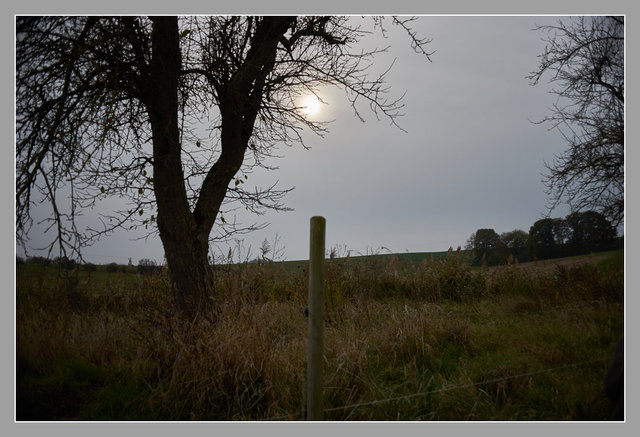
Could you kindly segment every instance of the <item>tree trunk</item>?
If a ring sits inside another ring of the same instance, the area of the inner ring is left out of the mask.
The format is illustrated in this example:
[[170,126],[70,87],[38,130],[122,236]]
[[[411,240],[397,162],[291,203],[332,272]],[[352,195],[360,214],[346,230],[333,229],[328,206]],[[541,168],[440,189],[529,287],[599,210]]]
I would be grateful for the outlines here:
[[158,211],[158,229],[163,244],[177,304],[189,317],[204,312],[212,315],[214,283],[211,269],[208,262],[208,239],[229,184],[242,165],[247,146],[259,109],[265,79],[274,67],[277,43],[294,19],[290,17],[266,17],[259,25],[243,64],[227,83],[218,85],[218,94],[223,96],[220,105],[222,122],[221,155],[206,176],[193,212],[190,211],[182,170],[180,136],[178,121],[178,90],[181,65],[177,17],[155,17],[151,38],[152,52],[150,75],[146,99],[152,130],[154,165],[154,189]]
[[182,232],[190,228],[179,222],[174,217],[168,218],[165,215],[165,219],[159,222],[160,233],[164,248],[170,277],[172,282],[175,302],[183,313],[189,317],[193,317],[198,313],[210,319],[214,317],[214,306],[215,308],[213,274],[208,261],[208,241],[203,242],[198,239],[195,232],[187,232],[186,235]]
[[152,130],[154,165],[154,189],[157,205],[157,224],[164,249],[170,277],[173,285],[175,300],[179,307],[187,316],[192,317],[199,312],[211,310],[213,303],[213,276],[208,261],[208,235],[211,228],[204,232],[199,228],[189,207],[184,181],[181,159],[181,148],[179,140],[178,109],[178,83],[181,65],[178,37],[177,17],[161,17],[154,19],[152,37],[152,49],[150,97],[148,106]]

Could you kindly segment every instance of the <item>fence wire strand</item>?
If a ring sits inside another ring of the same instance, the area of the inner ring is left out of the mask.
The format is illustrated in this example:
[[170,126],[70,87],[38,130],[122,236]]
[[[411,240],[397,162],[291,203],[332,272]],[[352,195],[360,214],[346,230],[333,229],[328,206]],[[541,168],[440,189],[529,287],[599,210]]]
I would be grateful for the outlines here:
[[[578,367],[590,364],[608,362],[604,358],[576,363],[570,364],[553,368],[543,369],[505,377],[491,379],[478,382],[445,387],[438,389],[413,394],[358,403],[331,408],[323,409],[323,413],[352,409],[388,402],[411,399],[411,398],[460,389],[494,383],[530,376]],[[288,413],[289,415],[275,416],[267,420],[276,421],[295,416]]]

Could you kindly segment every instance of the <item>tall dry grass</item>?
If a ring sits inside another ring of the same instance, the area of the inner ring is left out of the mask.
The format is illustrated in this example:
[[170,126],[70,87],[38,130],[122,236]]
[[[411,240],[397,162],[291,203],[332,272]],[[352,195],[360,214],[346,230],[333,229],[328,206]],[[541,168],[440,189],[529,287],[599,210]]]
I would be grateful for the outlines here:
[[[445,259],[418,264],[372,258],[366,261],[332,260],[327,263],[326,282],[327,309],[325,349],[325,417],[330,420],[605,420],[611,407],[602,390],[608,360],[623,329],[623,279],[620,269],[601,269],[589,263],[544,273],[512,266],[496,269],[471,269],[462,255],[452,254]],[[165,275],[144,277],[123,273],[90,277],[62,277],[51,269],[17,269],[17,415],[19,420],[300,420],[304,409],[306,357],[306,271],[272,263],[251,265],[220,266],[216,270],[218,310],[214,323],[202,317],[188,322],[175,315],[168,281]]]

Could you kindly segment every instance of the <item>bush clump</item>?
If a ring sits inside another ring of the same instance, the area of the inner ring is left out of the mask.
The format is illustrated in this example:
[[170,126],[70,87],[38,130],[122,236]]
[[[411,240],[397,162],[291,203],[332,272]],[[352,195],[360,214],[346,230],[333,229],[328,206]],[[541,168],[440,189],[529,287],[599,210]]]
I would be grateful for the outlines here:
[[155,261],[148,259],[141,259],[138,264],[137,269],[138,273],[145,275],[150,275],[158,271],[159,270],[157,265]]
[[117,263],[113,262],[108,264],[107,264],[105,268],[107,272],[116,272],[120,270],[120,266]]

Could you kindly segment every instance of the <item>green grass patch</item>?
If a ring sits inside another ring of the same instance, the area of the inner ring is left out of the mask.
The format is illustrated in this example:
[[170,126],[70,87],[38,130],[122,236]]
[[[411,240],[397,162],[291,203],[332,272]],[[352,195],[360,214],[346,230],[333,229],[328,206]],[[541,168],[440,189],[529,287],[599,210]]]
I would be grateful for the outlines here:
[[608,255],[604,259],[598,262],[598,268],[605,270],[624,270],[624,250],[616,250],[602,253],[602,255]]

